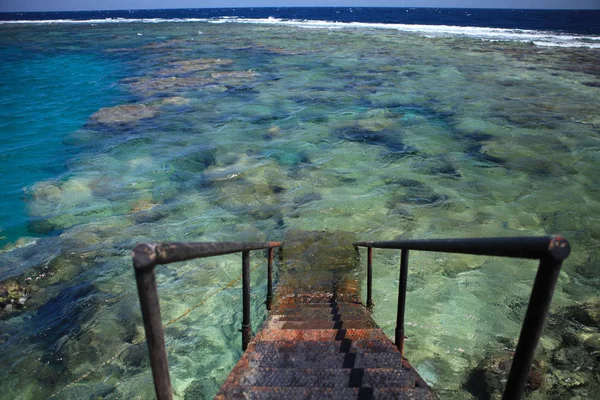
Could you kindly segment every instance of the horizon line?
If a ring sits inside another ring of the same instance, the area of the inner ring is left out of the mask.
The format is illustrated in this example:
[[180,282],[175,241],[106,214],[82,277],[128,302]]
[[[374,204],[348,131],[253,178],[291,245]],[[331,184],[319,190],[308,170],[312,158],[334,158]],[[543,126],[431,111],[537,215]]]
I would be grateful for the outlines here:
[[525,8],[503,7],[436,7],[432,6],[410,7],[371,6],[321,6],[315,5],[313,6],[247,6],[225,7],[172,7],[150,8],[131,8],[121,9],[117,8],[101,9],[83,9],[79,10],[65,9],[59,9],[33,10],[25,11],[21,10],[11,11],[4,11],[0,10],[0,13],[29,13],[52,12],[93,12],[116,11],[140,11],[163,10],[193,10],[216,9],[294,9],[317,8],[336,8],[345,9],[376,8],[399,9],[454,9],[458,10],[462,9],[467,10],[503,10],[526,11],[600,11],[600,8]]

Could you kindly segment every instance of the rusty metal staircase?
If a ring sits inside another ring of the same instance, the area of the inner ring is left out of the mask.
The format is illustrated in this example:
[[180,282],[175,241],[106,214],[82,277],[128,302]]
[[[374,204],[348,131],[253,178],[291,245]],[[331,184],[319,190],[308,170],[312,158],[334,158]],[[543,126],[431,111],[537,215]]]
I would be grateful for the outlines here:
[[220,400],[231,399],[368,399],[375,398],[404,399],[432,399],[436,398],[423,380],[372,319],[369,311],[361,304],[353,302],[339,302],[331,297],[306,295],[278,299],[276,306],[231,373],[215,398]]
[[[504,400],[521,399],[538,342],[541,334],[562,263],[570,253],[569,243],[562,236],[543,237],[412,240],[380,242],[353,242],[357,255],[359,247],[367,247],[367,306],[361,305],[357,279],[337,279],[330,292],[303,286],[312,272],[307,271],[280,281],[273,309],[273,250],[282,244],[277,242],[231,242],[140,244],[133,251],[133,261],[157,399],[173,399],[154,269],[157,265],[203,257],[242,252],[242,296],[243,300],[242,343],[244,353],[215,398],[220,399],[435,399],[435,395],[404,357],[404,314],[409,250],[456,253],[534,259],[539,259],[539,266],[503,396]],[[397,320],[394,345],[371,318],[372,298],[372,269],[374,248],[401,250]],[[249,255],[251,250],[267,250],[268,274],[267,308],[271,312],[262,328],[252,340],[250,317],[250,270]],[[319,276],[323,272],[317,269],[312,274]],[[332,277],[339,276],[339,271],[333,271]]]

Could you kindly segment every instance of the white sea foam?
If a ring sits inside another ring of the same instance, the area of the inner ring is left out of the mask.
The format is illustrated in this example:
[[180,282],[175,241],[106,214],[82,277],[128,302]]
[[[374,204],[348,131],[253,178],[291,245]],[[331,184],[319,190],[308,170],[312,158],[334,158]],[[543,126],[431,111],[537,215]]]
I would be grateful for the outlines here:
[[297,20],[274,18],[242,18],[235,16],[225,16],[214,18],[192,18],[170,19],[155,18],[149,19],[138,19],[116,18],[81,20],[70,20],[66,19],[30,21],[23,20],[17,21],[0,21],[0,24],[90,24],[113,23],[154,23],[177,22],[205,22],[217,24],[232,23],[274,25],[291,26],[308,29],[383,29],[421,35],[428,37],[465,37],[491,41],[510,41],[532,43],[538,46],[553,47],[577,47],[600,48],[600,36],[591,36],[568,34],[561,34],[556,32],[518,29],[512,29],[439,25],[397,24],[353,22],[342,22],[315,20]]
[[531,30],[457,26],[439,25],[395,24],[353,22],[348,23],[313,20],[287,20],[269,17],[262,19],[230,18],[210,19],[210,23],[248,23],[278,25],[294,26],[311,29],[380,29],[395,30],[403,32],[418,34],[430,37],[467,37],[493,41],[513,41],[533,43],[538,46],[559,47],[579,47],[600,48],[600,36],[583,36],[568,34],[559,34],[552,32]]

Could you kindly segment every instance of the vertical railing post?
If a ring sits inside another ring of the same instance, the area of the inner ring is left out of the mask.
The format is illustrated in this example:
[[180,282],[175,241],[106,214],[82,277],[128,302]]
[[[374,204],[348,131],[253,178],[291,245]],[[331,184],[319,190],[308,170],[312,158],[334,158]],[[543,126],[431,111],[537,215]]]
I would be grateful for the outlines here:
[[366,305],[369,310],[372,310],[374,305],[372,298],[372,267],[373,255],[373,251],[372,247],[368,247],[367,250],[367,301]]
[[134,250],[133,261],[142,314],[149,353],[156,395],[158,400],[171,400],[173,399],[167,358],[156,281],[156,277],[154,268],[156,260],[155,249],[152,245],[144,244],[139,244]]
[[535,351],[544,326],[545,320],[548,313],[554,290],[559,274],[561,268],[562,262],[550,257],[541,259],[535,279],[534,284],[522,327],[506,385],[502,398],[505,400],[521,399],[528,379],[530,368],[533,362]]
[[242,349],[244,352],[247,348],[251,338],[250,302],[250,251],[242,251],[242,286],[243,308],[243,315],[241,332],[242,334]]
[[397,317],[397,323],[395,331],[395,344],[403,356],[404,352],[404,327],[405,309],[407,285],[408,263],[409,250],[404,248],[401,252],[401,258],[399,282],[398,302]]
[[268,281],[267,292],[266,307],[269,312],[272,307],[273,291],[273,279],[272,275],[273,271],[273,257],[274,247],[268,247]]

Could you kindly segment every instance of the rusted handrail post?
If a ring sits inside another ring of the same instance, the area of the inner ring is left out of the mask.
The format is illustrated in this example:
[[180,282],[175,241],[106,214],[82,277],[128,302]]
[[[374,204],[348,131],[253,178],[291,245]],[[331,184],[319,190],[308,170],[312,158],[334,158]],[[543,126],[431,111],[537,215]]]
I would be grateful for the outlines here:
[[155,246],[146,244],[141,244],[134,249],[133,262],[140,302],[146,337],[150,358],[156,395],[158,400],[172,400],[173,398],[167,358],[156,281],[155,267],[156,265],[156,257]]
[[406,282],[408,262],[408,250],[412,250],[480,255],[534,259],[540,260],[533,287],[503,396],[504,400],[520,399],[523,394],[535,353],[545,322],[562,263],[570,255],[570,246],[567,240],[560,236],[547,236],[543,237],[508,237],[452,239],[408,240],[384,241],[376,242],[370,241],[353,243],[355,247],[402,249],[400,279],[398,317],[395,335],[398,348],[403,354],[404,346],[404,308],[406,289]]
[[[269,249],[270,256],[274,247],[281,247],[281,242],[175,242],[171,243],[144,243],[136,245],[132,255],[147,342],[149,351],[155,389],[158,400],[172,400],[173,397],[167,359],[156,281],[156,277],[154,269],[156,265],[207,257],[242,252],[242,274],[243,306],[242,337],[242,346],[245,351],[251,338],[250,307],[250,283],[249,252],[252,250]],[[272,298],[272,278],[270,273],[269,280],[270,293]],[[272,255],[270,257],[270,269],[272,269]]]
[[270,311],[272,307],[273,291],[273,257],[274,247],[269,247],[268,252],[268,269],[267,273],[268,277],[266,307],[267,310]]
[[243,314],[241,331],[242,335],[242,350],[245,351],[251,339],[251,330],[250,307],[250,255],[249,251],[242,251],[242,286],[243,308]]
[[405,249],[401,251],[401,258],[399,280],[398,302],[397,315],[397,322],[395,332],[395,343],[399,351],[404,355],[404,338],[405,340],[404,331],[405,308],[406,300],[407,283],[408,267],[408,260],[409,250]]
[[503,395],[503,400],[518,399],[522,397],[527,381],[538,343],[543,330],[553,294],[563,261],[568,255],[568,243],[563,238],[552,238],[549,250],[550,255],[541,259],[535,279],[534,284],[527,309],[509,374]]
[[373,255],[373,251],[372,247],[368,247],[367,250],[367,300],[366,305],[369,310],[372,310],[374,305],[372,298],[372,267]]

